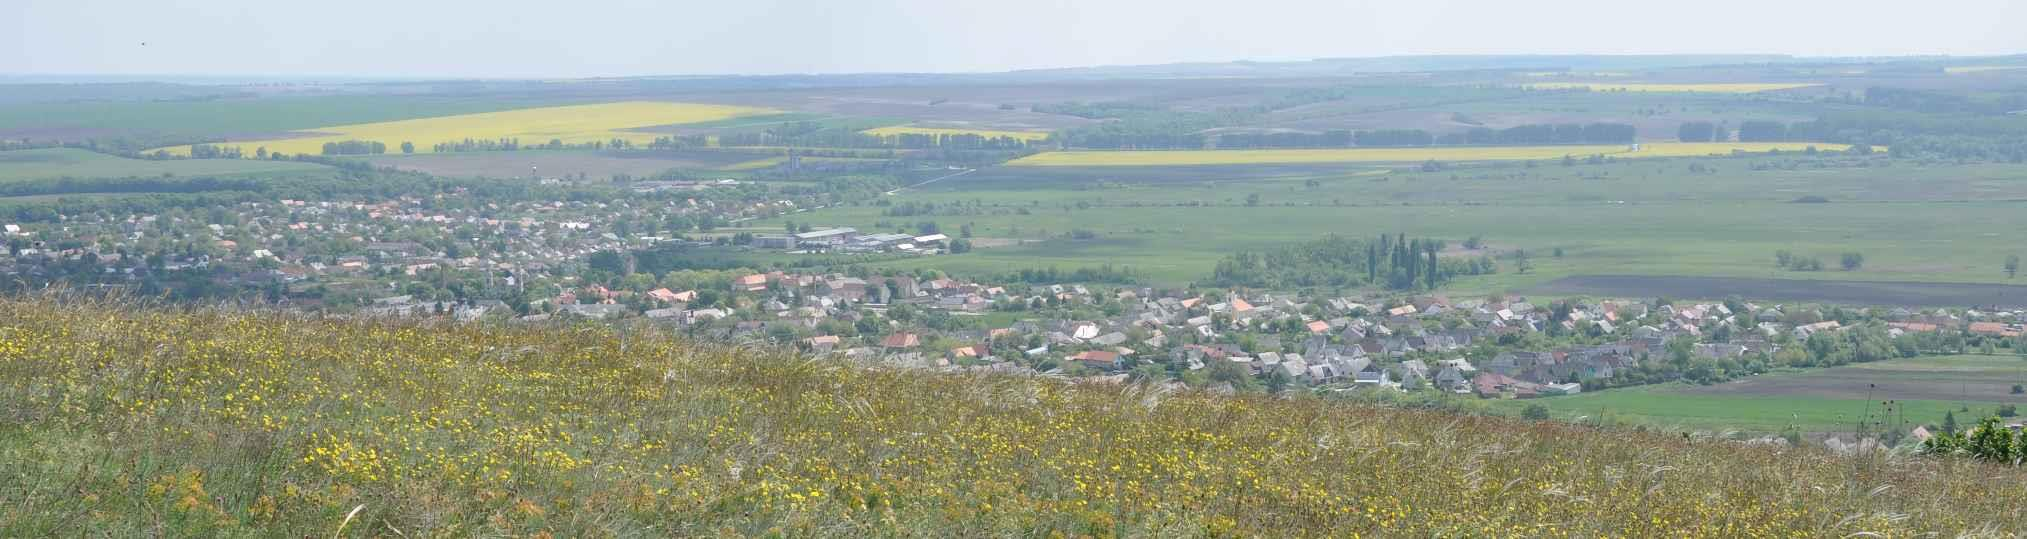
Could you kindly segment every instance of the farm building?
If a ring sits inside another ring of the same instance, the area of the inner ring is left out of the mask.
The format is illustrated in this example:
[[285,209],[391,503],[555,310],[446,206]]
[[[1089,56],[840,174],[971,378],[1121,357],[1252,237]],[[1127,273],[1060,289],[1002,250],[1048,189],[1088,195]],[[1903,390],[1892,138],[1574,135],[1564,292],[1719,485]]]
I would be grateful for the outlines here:
[[853,242],[854,246],[874,249],[889,248],[912,241],[913,236],[906,234],[887,233],[883,234],[874,234],[863,236]]
[[786,249],[794,247],[796,242],[790,236],[782,235],[764,235],[754,237],[751,245],[756,248],[771,249]]
[[798,246],[809,247],[829,247],[847,244],[858,237],[858,230],[848,227],[840,227],[800,233],[793,235]]

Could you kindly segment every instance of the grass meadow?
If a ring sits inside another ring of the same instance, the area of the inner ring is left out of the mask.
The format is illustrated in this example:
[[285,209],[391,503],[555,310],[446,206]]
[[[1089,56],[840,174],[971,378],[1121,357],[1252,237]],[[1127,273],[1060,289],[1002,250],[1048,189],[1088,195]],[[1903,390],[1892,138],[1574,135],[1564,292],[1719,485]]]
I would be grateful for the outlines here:
[[[491,140],[516,137],[525,145],[538,145],[554,140],[575,144],[623,139],[640,145],[652,141],[657,134],[626,130],[639,127],[717,121],[747,115],[771,114],[770,110],[735,106],[660,102],[635,101],[533,108],[360,124],[325,126],[301,131],[293,137],[227,141],[219,144],[239,147],[248,152],[259,147],[285,154],[320,154],[324,143],[354,140],[383,142],[393,153],[402,142],[413,142],[418,153],[432,153],[434,144],[468,139]],[[189,146],[162,149],[173,154],[187,154]]]
[[[1189,167],[999,167],[889,199],[895,204],[934,203],[938,208],[928,215],[888,216],[890,208],[874,205],[844,206],[795,215],[796,221],[883,230],[934,220],[947,232],[969,223],[977,237],[1029,243],[991,242],[969,254],[908,260],[892,264],[968,273],[997,273],[1020,267],[1131,265],[1156,284],[1182,284],[1204,277],[1225,253],[1314,239],[1332,233],[1361,237],[1397,232],[1448,239],[1454,245],[1476,235],[1486,239],[1489,254],[1502,256],[1528,249],[1534,270],[1523,276],[1508,258],[1497,275],[1460,280],[1458,292],[1522,290],[1562,276],[1588,274],[1681,275],[1763,278],[2008,283],[2001,266],[2009,250],[2026,251],[2013,231],[2027,230],[2027,175],[2019,165],[1929,166],[1870,164],[1845,168],[1786,168],[1784,158],[1624,160],[1605,165],[1467,168],[1426,173],[1328,170],[1315,175],[1216,181]],[[1780,249],[1832,262],[1829,271],[1797,272],[1775,269],[1772,256]],[[1843,252],[1862,252],[1867,262],[1858,271],[1839,271],[1833,266]],[[1077,242],[1063,237],[1076,230],[1089,231],[1094,238]],[[1806,195],[1824,197],[1829,204],[1792,204]],[[755,230],[778,230],[775,220],[750,223]],[[1163,181],[1165,170],[1189,181]]]
[[266,161],[214,160],[167,160],[163,161],[132,159],[71,148],[48,148],[0,152],[0,182],[67,178],[110,178],[176,176],[229,176],[326,170],[325,166],[309,163]]
[[1083,384],[1043,377],[927,372],[684,341],[647,328],[428,324],[414,321],[320,320],[287,315],[168,310],[26,298],[0,301],[0,466],[0,535],[335,536],[1326,536],[1405,535],[1494,537],[1657,536],[1720,537],[2002,535],[2027,529],[2027,474],[2013,467],[1895,454],[1844,458],[1814,450],[1741,445],[1707,437],[1369,407],[1311,397],[1223,396],[1134,385]]
[[1605,390],[1565,397],[1496,401],[1493,407],[1514,413],[1531,404],[1542,404],[1557,418],[1613,421],[1676,429],[1780,431],[1791,427],[1804,432],[1851,432],[1863,418],[1879,421],[1887,412],[1884,401],[1897,403],[1887,425],[1905,420],[1904,430],[1921,424],[1940,425],[1946,413],[1953,413],[1963,426],[1993,414],[1999,404],[2027,404],[2027,395],[2011,394],[2010,385],[2027,382],[2027,357],[2012,355],[1958,355],[1900,359],[1822,369],[1785,371],[1709,386],[1669,384]]

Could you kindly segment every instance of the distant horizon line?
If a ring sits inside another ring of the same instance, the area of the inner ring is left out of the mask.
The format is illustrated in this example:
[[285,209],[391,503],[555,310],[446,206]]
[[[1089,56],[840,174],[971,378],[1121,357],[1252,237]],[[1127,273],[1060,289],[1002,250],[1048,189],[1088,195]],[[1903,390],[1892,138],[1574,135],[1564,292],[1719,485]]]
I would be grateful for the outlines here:
[[[950,77],[1037,74],[1114,69],[1144,69],[1170,67],[1233,65],[1286,65],[1340,62],[1424,59],[1536,59],[1557,58],[1574,59],[1701,58],[1723,59],[1780,58],[1802,63],[1832,61],[1851,63],[1932,59],[1961,60],[2027,57],[2027,52],[1980,54],[1924,54],[1819,56],[1770,52],[1760,53],[1442,53],[1359,56],[1322,56],[1299,59],[1263,59],[1197,60],[1135,64],[1095,64],[982,71],[832,71],[610,75],[434,75],[306,73],[199,73],[39,72],[0,72],[0,84],[173,83],[215,84],[426,82],[509,82],[817,77],[934,76]],[[1489,70],[1493,68],[1452,68],[1427,71]],[[1393,72],[1411,72],[1423,70],[1404,69]]]

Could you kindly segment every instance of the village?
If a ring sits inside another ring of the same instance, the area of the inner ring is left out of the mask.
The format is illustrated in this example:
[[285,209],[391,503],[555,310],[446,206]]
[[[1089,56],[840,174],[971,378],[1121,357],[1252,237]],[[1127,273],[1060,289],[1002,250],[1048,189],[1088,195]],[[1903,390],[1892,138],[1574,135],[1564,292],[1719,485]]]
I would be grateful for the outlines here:
[[882,361],[923,368],[1008,370],[1116,381],[1132,379],[1233,391],[1251,388],[1375,389],[1456,393],[1489,398],[1529,398],[1678,380],[1713,382],[1765,372],[1774,366],[1817,365],[1906,356],[1980,342],[2019,340],[2027,313],[1966,310],[1858,309],[1743,302],[1678,304],[1665,300],[1542,300],[1501,296],[1454,300],[1439,294],[1322,298],[1230,289],[1170,289],[1099,283],[966,281],[931,270],[908,273],[854,266],[815,271],[638,268],[639,253],[655,249],[710,248],[761,253],[920,256],[942,253],[966,241],[939,233],[861,232],[853,228],[801,226],[778,234],[694,234],[747,217],[782,214],[822,200],[712,199],[713,186],[669,196],[605,201],[469,202],[452,195],[402,197],[376,202],[249,202],[208,211],[172,209],[153,214],[79,214],[54,224],[4,225],[7,250],[0,272],[13,278],[64,278],[149,296],[169,287],[252,291],[279,308],[352,316],[441,317],[464,321],[633,320],[664,324],[707,338],[792,345],[810,354]]
[[781,235],[723,232],[734,223],[838,203],[835,193],[771,191],[746,182],[642,182],[626,196],[573,200],[488,196],[463,192],[315,202],[298,199],[255,200],[208,208],[165,207],[122,213],[104,210],[58,214],[47,220],[0,224],[0,275],[25,285],[52,285],[121,289],[149,296],[167,292],[178,299],[240,299],[251,294],[290,308],[330,311],[364,308],[386,310],[389,291],[435,301],[478,305],[481,299],[548,296],[578,280],[592,255],[658,248],[719,248],[729,251],[769,249],[804,252],[890,253],[899,257],[941,253],[951,239],[940,234],[861,234],[850,228]]
[[[1015,371],[1119,382],[1131,380],[1203,387],[1219,391],[1300,387],[1330,390],[1434,391],[1490,398],[1533,398],[1683,379],[1708,383],[1765,372],[1776,366],[1816,366],[1911,356],[1928,351],[2010,340],[2018,351],[2027,311],[1864,309],[1728,302],[1689,304],[1655,301],[1552,301],[1537,305],[1524,298],[1450,299],[1440,295],[1413,295],[1387,299],[1311,298],[1270,294],[1071,284],[988,284],[949,278],[932,271],[914,274],[806,274],[773,271],[714,275],[703,289],[614,290],[596,284],[540,300],[540,313],[515,318],[528,323],[567,318],[638,321],[668,325],[707,338],[792,346],[806,353],[930,369]],[[485,306],[430,306],[399,297],[382,299],[374,312],[384,314],[444,313],[463,319],[483,318]]]
[[[806,353],[935,369],[989,369],[1115,381],[1134,380],[1232,391],[1262,389],[1429,391],[1492,398],[1532,398],[1680,380],[1711,384],[1786,366],[1832,365],[2003,343],[2017,351],[2027,313],[1965,309],[1856,308],[1729,301],[1539,299],[1499,296],[1456,300],[1436,292],[1317,297],[1237,288],[1167,288],[1015,275],[968,281],[931,270],[903,272],[855,263],[968,251],[970,234],[950,238],[931,224],[889,232],[790,224],[778,234],[733,228],[736,223],[846,201],[831,192],[774,192],[738,182],[647,182],[624,197],[567,201],[489,197],[459,192],[369,200],[313,202],[295,199],[120,214],[102,210],[32,224],[5,224],[0,273],[12,279],[192,300],[235,298],[284,309],[343,316],[420,317],[524,323],[582,320],[663,324],[703,338],[793,346]],[[699,252],[738,257],[848,257],[848,263],[794,269],[779,262],[690,267]]]

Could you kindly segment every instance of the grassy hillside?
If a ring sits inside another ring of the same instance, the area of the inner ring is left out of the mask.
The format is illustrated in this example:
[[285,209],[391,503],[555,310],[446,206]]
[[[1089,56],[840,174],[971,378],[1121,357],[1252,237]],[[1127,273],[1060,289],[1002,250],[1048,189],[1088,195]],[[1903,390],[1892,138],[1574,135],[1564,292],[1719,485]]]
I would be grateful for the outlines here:
[[270,315],[167,311],[35,300],[3,300],[0,311],[0,536],[103,535],[235,536],[720,535],[862,536],[1363,535],[1478,536],[1815,536],[2007,533],[2027,528],[2027,473],[1982,464],[1901,456],[1853,458],[1660,434],[1362,407],[1311,398],[1230,397],[1003,375],[941,374],[796,358],[761,350],[684,343],[645,329],[423,325],[409,322],[325,321]]

